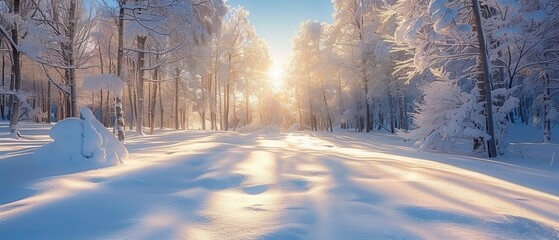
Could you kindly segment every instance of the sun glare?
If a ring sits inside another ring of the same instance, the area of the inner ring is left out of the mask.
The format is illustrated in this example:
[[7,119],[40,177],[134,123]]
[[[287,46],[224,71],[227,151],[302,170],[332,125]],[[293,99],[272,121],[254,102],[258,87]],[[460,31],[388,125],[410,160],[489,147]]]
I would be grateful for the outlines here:
[[277,64],[275,64],[269,69],[268,74],[269,76],[272,84],[272,88],[274,92],[276,92],[280,91],[283,87],[283,83],[284,71],[281,65]]

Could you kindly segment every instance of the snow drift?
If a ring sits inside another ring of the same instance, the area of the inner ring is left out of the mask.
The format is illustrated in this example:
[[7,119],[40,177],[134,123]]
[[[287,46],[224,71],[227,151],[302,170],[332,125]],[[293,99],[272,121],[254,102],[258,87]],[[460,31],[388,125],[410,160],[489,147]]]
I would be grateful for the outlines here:
[[40,165],[63,165],[82,169],[87,168],[92,168],[105,167],[120,164],[128,157],[128,152],[124,145],[97,120],[89,108],[84,107],[80,110],[81,118],[67,118],[53,126],[48,135],[53,139],[53,142],[47,144],[36,150],[34,154],[35,161]]

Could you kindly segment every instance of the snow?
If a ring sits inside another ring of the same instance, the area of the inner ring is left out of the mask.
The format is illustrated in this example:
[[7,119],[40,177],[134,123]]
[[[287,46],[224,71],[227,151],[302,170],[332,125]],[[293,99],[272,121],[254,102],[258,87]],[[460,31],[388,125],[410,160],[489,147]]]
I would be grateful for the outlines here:
[[128,153],[125,147],[119,142],[117,138],[98,122],[88,108],[84,107],[80,112],[83,119],[77,118],[67,118],[53,126],[49,132],[49,136],[53,141],[39,148],[34,152],[33,157],[37,166],[44,168],[62,168],[71,171],[90,169],[111,166],[119,164],[128,157]]
[[378,41],[375,45],[374,54],[375,60],[379,62],[381,61],[385,61],[390,59],[390,52],[391,48],[390,45],[383,41]]
[[497,0],[499,7],[504,9],[506,10],[508,14],[514,15],[515,14],[520,10],[521,6],[521,5],[518,1],[514,0]]
[[[75,172],[47,172],[40,168],[30,168],[32,152],[49,141],[46,135],[51,126],[23,122],[21,132],[28,140],[0,139],[0,238],[5,239],[555,239],[559,238],[559,165],[538,164],[527,159],[504,157],[496,161],[475,157],[419,152],[399,137],[377,133],[363,134],[341,131],[334,134],[305,132],[253,134],[197,131],[162,131],[150,136],[129,135],[126,145],[131,157],[123,164],[112,167]],[[51,136],[59,137],[68,133],[55,130],[59,128],[78,130],[84,125],[76,119],[52,127]],[[7,122],[1,122],[0,132],[8,133]],[[551,149],[539,144],[548,153]]]
[[280,133],[281,131],[279,127],[277,126],[261,126],[261,124],[249,124],[251,125],[244,126],[236,130],[240,133],[253,134],[259,134],[264,135]]
[[559,127],[552,128],[552,143],[541,143],[543,140],[543,130],[534,126],[526,126],[522,124],[517,124],[508,127],[506,141],[511,143],[507,150],[507,155],[511,157],[515,157],[523,159],[531,159],[531,162],[534,163],[545,166],[552,166],[559,167],[559,139],[557,138],[559,135]]
[[544,10],[537,10],[535,11],[529,12],[524,14],[525,19],[533,21],[537,23],[539,23],[545,21],[546,17],[548,16]]
[[409,41],[411,44],[415,45],[417,37],[416,36],[420,29],[423,25],[423,17],[419,17],[411,24],[409,26],[405,33],[405,39]]
[[439,33],[442,33],[443,29],[444,29],[453,23],[453,22],[458,15],[458,13],[456,10],[445,7],[441,7],[441,8],[437,10],[433,13],[431,17],[433,22],[435,22],[433,26],[435,31]]
[[499,29],[493,31],[492,36],[493,38],[501,40],[513,39],[517,39],[522,38],[524,33],[521,27],[517,26],[513,26],[515,27],[510,27]]

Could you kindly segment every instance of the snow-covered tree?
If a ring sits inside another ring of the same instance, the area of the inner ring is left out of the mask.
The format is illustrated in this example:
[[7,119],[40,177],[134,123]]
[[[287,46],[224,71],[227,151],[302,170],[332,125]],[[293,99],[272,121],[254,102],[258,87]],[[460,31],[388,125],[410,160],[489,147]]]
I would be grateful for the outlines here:
[[[223,24],[220,37],[218,40],[220,45],[218,55],[219,60],[217,69],[221,70],[217,75],[221,84],[224,88],[223,99],[223,115],[222,122],[223,130],[229,130],[230,120],[230,113],[231,109],[235,104],[234,92],[236,81],[241,77],[242,65],[246,48],[250,43],[256,39],[256,35],[254,27],[249,23],[248,16],[249,12],[242,8],[233,8],[226,17]],[[230,103],[233,99],[233,104]],[[232,114],[235,114],[234,109]]]
[[[305,122],[314,131],[318,130],[317,115],[316,109],[320,98],[317,98],[316,93],[319,81],[323,78],[320,66],[321,60],[321,44],[324,37],[324,24],[314,21],[306,21],[301,24],[297,33],[293,40],[292,67],[289,76],[290,85],[295,87],[295,94],[300,106],[306,106]],[[300,129],[303,125],[303,116],[299,116],[300,122]]]
[[46,36],[35,20],[36,16],[36,11],[38,7],[33,1],[21,0],[14,0],[12,1],[0,1],[0,8],[0,36],[7,44],[11,52],[11,81],[9,90],[2,93],[9,95],[10,121],[10,128],[11,136],[19,138],[19,130],[18,126],[20,115],[20,110],[21,104],[25,95],[21,90],[22,84],[22,69],[21,62],[23,53],[32,58],[38,53],[39,42],[36,40]]
[[[491,139],[485,138],[490,156],[495,156],[496,152],[492,146],[496,144],[501,145],[506,128],[507,119],[511,120],[503,111],[510,111],[517,102],[512,89],[515,77],[535,62],[528,63],[529,53],[538,47],[538,40],[520,39],[518,34],[536,33],[542,30],[534,26],[545,26],[537,22],[533,16],[543,16],[542,12],[537,12],[536,2],[522,2],[491,0],[485,1],[480,5],[478,1],[456,1],[434,0],[429,2],[417,1],[399,1],[393,9],[398,17],[399,26],[395,34],[395,42],[404,48],[411,57],[400,63],[396,70],[407,73],[408,80],[420,77],[434,78],[427,69],[444,67],[445,71],[449,73],[452,79],[460,79],[459,84],[462,90],[471,94],[478,90],[479,101],[484,103],[483,112],[487,119],[476,124],[479,129],[485,129]],[[474,138],[474,148],[484,145],[480,138]],[[498,97],[491,97],[494,90]],[[504,73],[505,68],[508,73],[507,80]],[[495,120],[491,117],[496,114]]]

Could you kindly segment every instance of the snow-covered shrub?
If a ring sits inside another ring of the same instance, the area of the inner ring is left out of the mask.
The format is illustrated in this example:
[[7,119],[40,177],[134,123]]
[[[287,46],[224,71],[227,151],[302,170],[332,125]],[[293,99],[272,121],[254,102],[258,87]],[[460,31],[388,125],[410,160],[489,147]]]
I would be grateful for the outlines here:
[[110,166],[122,163],[128,156],[128,152],[124,145],[110,132],[99,122],[95,118],[93,114],[89,108],[84,107],[80,110],[81,118],[68,118],[61,121],[51,128],[49,134],[53,141],[36,150],[34,154],[34,159],[41,165],[67,165],[79,168],[93,168]]
[[[495,124],[495,136],[498,150],[501,154],[506,152],[505,150],[509,143],[506,140],[506,133],[509,122],[510,123],[507,119],[507,115],[517,107],[519,103],[519,99],[511,95],[517,89],[515,88],[507,89],[503,88],[499,88],[492,91],[493,101],[495,106],[493,108],[494,115],[493,116]],[[499,104],[495,104],[495,102],[499,102]]]
[[433,149],[442,150],[448,145],[459,139],[470,139],[482,137],[488,140],[489,136],[484,131],[480,130],[486,118],[481,114],[483,107],[477,100],[477,89],[473,88],[472,93],[463,92],[456,81],[449,79],[449,74],[434,69],[433,74],[437,77],[436,81],[424,85],[421,88],[424,94],[423,100],[419,105],[420,111],[413,116],[415,120],[414,122],[417,128],[405,136],[408,138],[417,140],[416,144],[422,149]]
[[[485,132],[486,119],[483,113],[483,102],[478,102],[479,94],[479,90],[476,86],[466,92],[457,80],[451,79],[450,74],[446,73],[441,70],[432,70],[433,75],[438,79],[435,81],[424,85],[420,88],[424,95],[423,100],[418,106],[419,112],[414,115],[416,129],[406,136],[408,138],[418,140],[417,145],[422,149],[431,149],[444,150],[445,147],[453,145],[459,139],[470,141],[475,138],[482,138],[486,140],[491,137]],[[498,149],[500,153],[504,153],[505,149],[508,144],[505,140],[506,131],[508,122],[506,117],[518,104],[519,100],[511,95],[515,88],[509,89],[500,88],[492,91],[493,97],[493,115],[495,130],[495,137]]]
[[[20,113],[20,120],[33,121],[34,121],[43,115],[45,114],[42,112],[40,107],[36,107],[34,108],[32,103],[31,102],[32,100],[27,96],[25,97],[27,98],[22,101],[21,100]],[[29,94],[29,93],[26,94],[21,94],[25,96]]]

